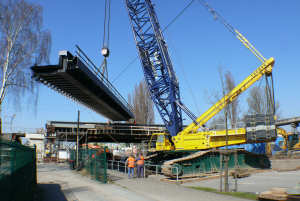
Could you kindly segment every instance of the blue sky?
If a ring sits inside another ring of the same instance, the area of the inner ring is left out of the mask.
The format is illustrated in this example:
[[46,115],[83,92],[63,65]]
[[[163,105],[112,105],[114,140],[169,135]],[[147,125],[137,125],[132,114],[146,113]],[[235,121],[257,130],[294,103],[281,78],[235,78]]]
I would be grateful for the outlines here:
[[[237,83],[245,78],[261,64],[223,25],[214,20],[210,15],[196,0],[177,21],[163,33],[169,48],[175,71],[179,80],[182,100],[197,116],[209,108],[208,95],[221,88],[218,69],[221,67],[224,72],[230,69]],[[276,63],[273,71],[276,98],[280,103],[282,117],[300,116],[300,94],[298,90],[300,83],[300,66],[296,59],[300,57],[300,20],[300,1],[296,0],[285,1],[281,0],[276,1],[270,0],[245,0],[241,1],[231,0],[224,1],[218,0],[208,0],[209,4],[213,7],[231,24],[247,37],[266,58],[274,57]],[[78,44],[97,65],[101,64],[103,58],[100,53],[102,45],[104,10],[104,0],[75,1],[71,0],[50,0],[46,1],[30,0],[42,5],[44,9],[44,27],[52,32],[52,45],[50,63],[55,65],[58,61],[58,51],[63,50],[74,51],[74,45]],[[36,114],[24,106],[21,111],[7,101],[5,105],[3,118],[5,122],[9,122],[9,117],[15,114],[13,125],[14,131],[44,127],[47,120],[76,121],[77,110],[81,110],[81,121],[90,121],[107,122],[105,118],[77,103],[72,101],[44,86],[40,86],[39,100]],[[110,46],[111,54],[108,60],[108,71],[110,81],[114,80],[123,69],[137,56],[137,52],[134,41],[124,0],[112,0],[111,11],[111,25]],[[136,60],[113,84],[126,99],[128,94],[132,92],[134,85],[144,78],[139,60]],[[158,0],[152,0],[162,28],[166,26],[182,9],[190,1]],[[243,106],[242,110],[246,110],[245,106],[246,92],[239,98]],[[161,123],[160,117],[156,115],[156,122]],[[184,124],[191,123],[187,119]],[[11,130],[7,126],[5,130]]]

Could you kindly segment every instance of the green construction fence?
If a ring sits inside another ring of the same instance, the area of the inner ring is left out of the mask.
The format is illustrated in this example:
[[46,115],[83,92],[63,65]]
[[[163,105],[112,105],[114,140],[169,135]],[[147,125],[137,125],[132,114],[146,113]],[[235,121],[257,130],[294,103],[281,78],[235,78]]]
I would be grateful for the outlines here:
[[[182,161],[175,165],[179,170],[173,169],[172,168],[172,172],[175,176],[177,170],[179,173],[190,174],[208,173],[219,172],[220,168],[224,169],[224,161],[222,167],[220,167],[220,153],[216,151],[212,151],[202,156],[191,160],[186,161]],[[229,169],[242,168],[250,168],[267,169],[271,167],[271,164],[269,159],[266,155],[258,154],[251,153],[243,150],[236,150],[236,155],[233,151],[228,154],[228,165]]]
[[90,176],[94,179],[103,183],[107,183],[107,162],[106,149],[94,150],[96,149],[79,149],[78,152],[78,167],[76,164],[76,158],[77,154],[76,150],[71,150],[70,153],[70,165],[71,169],[76,169],[78,170],[85,169]]
[[0,200],[7,201],[25,201],[34,200],[34,194],[37,182],[36,173],[36,149],[29,147],[23,145],[17,142],[13,142],[0,139],[0,196]]

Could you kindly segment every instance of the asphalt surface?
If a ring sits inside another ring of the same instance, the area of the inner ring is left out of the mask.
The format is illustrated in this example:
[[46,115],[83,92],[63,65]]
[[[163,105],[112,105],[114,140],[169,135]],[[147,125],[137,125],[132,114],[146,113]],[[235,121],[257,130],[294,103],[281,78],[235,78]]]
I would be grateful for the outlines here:
[[152,177],[145,179],[128,179],[126,175],[122,174],[113,174],[113,182],[109,184],[103,184],[90,179],[86,176],[82,176],[78,172],[69,170],[68,166],[64,164],[57,164],[50,163],[46,164],[38,164],[38,180],[39,186],[42,192],[42,200],[71,201],[187,201],[199,200],[204,201],[242,201],[245,199],[235,198],[230,196],[226,196],[218,194],[200,191],[188,188],[183,185],[161,182],[158,177]]
[[[237,180],[238,186],[238,191],[243,192],[249,192],[258,194],[258,193],[269,190],[275,187],[286,188],[291,190],[299,187],[300,183],[300,170],[296,171],[292,171],[282,172],[273,171],[253,174],[248,177],[242,178]],[[220,185],[220,179],[211,179],[213,180],[208,180],[196,182],[191,182],[183,184],[185,186],[192,186],[209,187],[218,189]],[[234,190],[234,179],[230,176],[229,183],[230,190]]]

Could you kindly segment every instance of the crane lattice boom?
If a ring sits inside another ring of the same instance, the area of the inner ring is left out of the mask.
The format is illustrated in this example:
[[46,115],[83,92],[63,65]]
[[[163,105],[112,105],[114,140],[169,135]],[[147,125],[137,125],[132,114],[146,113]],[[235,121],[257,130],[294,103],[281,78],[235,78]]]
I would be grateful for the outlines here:
[[179,86],[173,68],[167,48],[157,17],[150,0],[126,0],[126,4],[132,27],[144,74],[146,82],[150,92],[151,97],[157,108],[171,136],[176,136],[182,129],[182,112],[177,103],[180,102],[180,97]]

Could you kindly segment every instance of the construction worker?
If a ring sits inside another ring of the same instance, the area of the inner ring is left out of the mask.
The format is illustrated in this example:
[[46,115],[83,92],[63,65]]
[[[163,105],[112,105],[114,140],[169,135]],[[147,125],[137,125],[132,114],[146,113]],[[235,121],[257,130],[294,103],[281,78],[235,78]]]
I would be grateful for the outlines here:
[[135,159],[133,155],[130,155],[127,159],[125,164],[128,166],[128,176],[129,180],[131,177],[132,179],[134,175]]
[[137,177],[139,178],[143,178],[144,176],[144,158],[142,153],[140,153],[139,156],[136,161],[137,165]]

